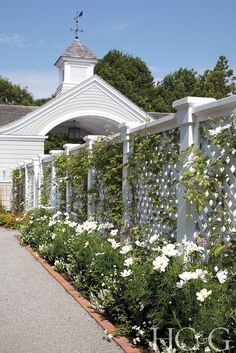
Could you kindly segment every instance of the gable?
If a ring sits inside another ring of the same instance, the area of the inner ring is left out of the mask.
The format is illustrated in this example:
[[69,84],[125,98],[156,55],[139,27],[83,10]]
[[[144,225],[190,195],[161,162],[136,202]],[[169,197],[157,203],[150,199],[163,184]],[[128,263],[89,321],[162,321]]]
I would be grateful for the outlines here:
[[93,77],[54,99],[38,109],[37,111],[30,114],[15,123],[6,126],[0,129],[0,133],[22,135],[46,135],[51,129],[65,121],[73,119],[83,119],[83,125],[88,117],[97,121],[100,119],[102,125],[103,120],[114,121],[117,126],[121,123],[127,123],[131,122],[141,124],[148,120],[147,114],[119,92],[112,87],[95,74]]

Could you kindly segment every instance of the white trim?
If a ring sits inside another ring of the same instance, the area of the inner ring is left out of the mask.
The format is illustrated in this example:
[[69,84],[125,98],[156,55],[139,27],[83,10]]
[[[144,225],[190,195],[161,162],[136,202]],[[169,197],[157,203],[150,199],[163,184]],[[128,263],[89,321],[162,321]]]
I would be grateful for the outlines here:
[[233,108],[235,109],[236,107],[236,95],[234,95],[206,104],[204,104],[194,107],[192,111],[193,113],[194,114],[199,115],[208,113],[214,111],[214,112],[218,111],[227,110]]
[[47,136],[32,136],[12,135],[0,134],[0,141],[13,141],[30,142],[35,142],[35,141],[39,142],[43,142],[49,137]]
[[90,110],[86,111],[74,111],[60,117],[53,121],[41,130],[39,132],[40,135],[45,135],[51,130],[55,127],[62,123],[66,121],[71,120],[74,118],[86,119],[91,116],[96,116],[96,118],[100,118],[102,120],[108,119],[109,120],[116,121],[118,125],[124,121],[125,120],[120,117],[118,117],[114,115],[108,114],[107,112],[94,110]]

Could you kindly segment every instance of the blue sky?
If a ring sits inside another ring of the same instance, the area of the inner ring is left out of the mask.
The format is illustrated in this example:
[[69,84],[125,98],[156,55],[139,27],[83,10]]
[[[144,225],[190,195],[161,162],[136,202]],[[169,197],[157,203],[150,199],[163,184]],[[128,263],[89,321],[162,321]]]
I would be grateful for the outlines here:
[[53,65],[62,52],[68,47],[73,40],[73,34],[69,29],[74,26],[73,18],[77,10],[83,10],[85,15],[81,18],[80,25],[85,31],[79,36],[82,42],[101,58],[111,49],[118,49],[122,51],[139,57],[146,62],[157,80],[181,67],[193,68],[200,72],[215,65],[219,55],[224,54],[229,60],[230,67],[236,69],[236,52],[235,48],[236,30],[235,20],[236,8],[236,0],[116,0],[19,0],[2,1],[0,12],[0,75],[8,77],[12,81],[27,87],[38,98],[47,96],[54,92],[58,83],[57,69]]

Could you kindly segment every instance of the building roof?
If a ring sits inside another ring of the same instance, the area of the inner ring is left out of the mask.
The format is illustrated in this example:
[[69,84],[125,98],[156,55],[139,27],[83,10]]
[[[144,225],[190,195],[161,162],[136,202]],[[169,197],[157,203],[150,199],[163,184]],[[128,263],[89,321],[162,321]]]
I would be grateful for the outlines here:
[[17,120],[18,120],[29,113],[38,108],[39,107],[33,106],[28,106],[14,105],[10,105],[0,104],[0,126],[6,125]]
[[79,39],[76,38],[72,43],[65,51],[60,57],[72,58],[91,59],[97,59],[95,55],[83,44],[81,43]]

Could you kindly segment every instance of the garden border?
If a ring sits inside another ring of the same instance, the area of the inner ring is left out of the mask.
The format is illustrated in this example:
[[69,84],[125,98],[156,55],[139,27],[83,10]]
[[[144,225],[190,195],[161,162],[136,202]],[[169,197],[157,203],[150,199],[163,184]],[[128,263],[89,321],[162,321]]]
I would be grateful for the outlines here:
[[[34,258],[34,259],[40,263],[42,267],[46,269],[49,274],[64,288],[67,293],[71,295],[76,302],[81,305],[81,306],[100,326],[109,333],[112,333],[116,328],[114,325],[104,318],[97,312],[92,307],[91,303],[80,294],[61,274],[54,270],[52,266],[47,263],[43,258],[29,246],[23,246]],[[117,337],[112,337],[112,340],[116,342],[121,349],[126,353],[145,353],[150,352],[146,349],[141,347],[134,347],[128,338],[123,336],[119,336]],[[19,242],[19,233],[14,235]]]

